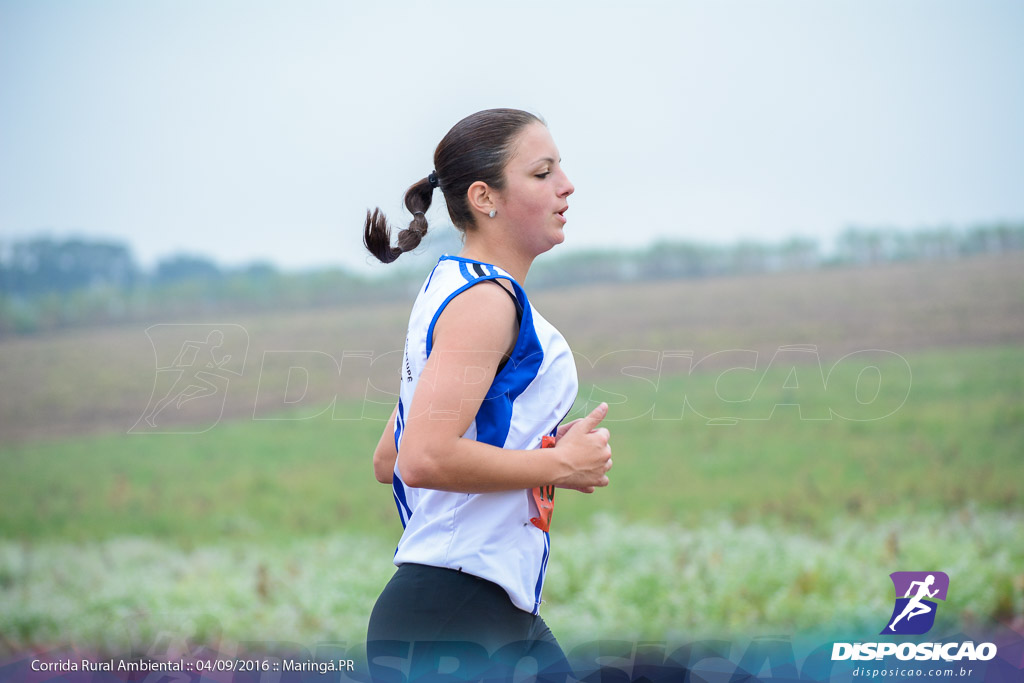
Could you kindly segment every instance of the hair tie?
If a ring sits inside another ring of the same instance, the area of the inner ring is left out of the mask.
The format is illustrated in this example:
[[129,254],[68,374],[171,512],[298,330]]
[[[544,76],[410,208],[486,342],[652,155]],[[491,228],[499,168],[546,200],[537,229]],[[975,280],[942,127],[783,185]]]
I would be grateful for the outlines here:
[[427,177],[428,182],[432,188],[438,188],[440,183],[437,175],[436,171],[432,171]]

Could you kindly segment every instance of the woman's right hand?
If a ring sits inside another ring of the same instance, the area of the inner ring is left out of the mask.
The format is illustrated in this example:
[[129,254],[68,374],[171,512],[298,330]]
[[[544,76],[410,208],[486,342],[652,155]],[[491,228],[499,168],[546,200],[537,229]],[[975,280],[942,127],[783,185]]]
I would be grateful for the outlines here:
[[589,414],[571,423],[565,433],[559,436],[555,446],[563,460],[571,470],[571,474],[554,483],[557,487],[577,490],[586,493],[592,493],[596,487],[608,486],[609,480],[606,473],[611,469],[612,463],[608,429],[598,426],[607,414],[608,407],[607,403],[602,403]]

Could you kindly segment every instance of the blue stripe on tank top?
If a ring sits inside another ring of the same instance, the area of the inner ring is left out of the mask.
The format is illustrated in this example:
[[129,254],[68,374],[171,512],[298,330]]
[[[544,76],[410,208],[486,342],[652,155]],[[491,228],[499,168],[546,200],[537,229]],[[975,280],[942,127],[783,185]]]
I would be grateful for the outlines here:
[[394,496],[403,528],[405,528],[412,515],[412,511],[407,502],[406,497],[405,490],[400,478],[396,471],[393,476],[392,486]]
[[394,435],[395,447],[397,452],[399,447],[401,436],[404,430],[404,408],[401,399],[399,399],[397,407],[397,414]]
[[459,267],[461,273],[467,281],[471,282],[477,278],[474,275],[470,273],[466,261],[459,260]]
[[434,273],[440,264],[441,260],[440,258],[438,262],[431,271],[423,290],[425,292],[428,290]]
[[514,402],[536,378],[543,360],[544,353],[533,325],[532,310],[524,291],[514,280],[509,280],[523,309],[523,313],[517,342],[505,367],[496,376],[481,405],[476,416],[477,440],[500,447],[504,446],[510,428]]
[[508,276],[497,267],[491,264],[458,256],[452,256],[448,254],[444,254],[439,258],[439,262],[447,260],[454,261],[459,263],[460,271],[467,280],[473,280],[477,278],[472,271],[476,271],[482,277],[487,275]]
[[535,603],[534,614],[538,614],[541,602],[541,597],[543,584],[546,571],[546,567],[550,552],[550,534],[544,531],[544,551],[540,569],[538,575],[537,581],[535,585]]
[[[550,536],[549,532],[544,532],[545,540],[545,547],[540,570],[538,576],[535,586],[535,614],[539,613],[543,585],[546,572],[546,567],[550,553]],[[557,426],[550,431],[549,435],[554,437],[557,433]],[[568,412],[559,423],[560,424],[564,421],[568,414]]]
[[[401,521],[404,528],[412,514],[412,511],[407,502],[404,488],[397,471],[397,460],[396,465],[393,471],[393,478],[392,485],[394,497]],[[398,410],[396,418],[395,439],[396,452],[397,452],[404,426],[404,407],[400,398],[398,404]]]

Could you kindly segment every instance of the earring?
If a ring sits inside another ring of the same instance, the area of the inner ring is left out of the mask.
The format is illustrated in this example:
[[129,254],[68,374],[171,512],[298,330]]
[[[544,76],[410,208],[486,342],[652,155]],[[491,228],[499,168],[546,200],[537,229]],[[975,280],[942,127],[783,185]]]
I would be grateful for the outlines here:
[[496,215],[496,211],[497,210],[493,209],[489,212],[489,216],[490,218],[494,218]]

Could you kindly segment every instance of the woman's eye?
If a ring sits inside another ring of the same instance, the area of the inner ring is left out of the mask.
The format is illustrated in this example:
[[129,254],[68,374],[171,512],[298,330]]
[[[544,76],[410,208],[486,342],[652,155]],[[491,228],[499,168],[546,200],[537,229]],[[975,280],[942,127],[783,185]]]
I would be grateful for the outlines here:
[[536,177],[543,179],[550,175],[550,171],[539,174],[536,174],[535,178]]

